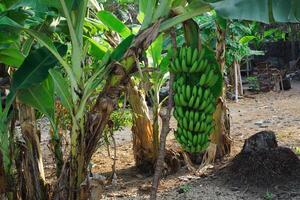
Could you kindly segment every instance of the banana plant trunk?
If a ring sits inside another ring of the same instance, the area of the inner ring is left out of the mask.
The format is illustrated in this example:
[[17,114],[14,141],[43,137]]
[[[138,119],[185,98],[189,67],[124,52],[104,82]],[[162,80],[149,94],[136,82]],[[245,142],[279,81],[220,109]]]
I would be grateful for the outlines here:
[[[53,199],[66,200],[64,199],[80,200],[80,186],[82,182],[87,175],[87,168],[93,154],[96,150],[99,144],[99,140],[102,138],[102,134],[109,120],[111,114],[116,107],[119,97],[124,91],[129,82],[129,77],[131,73],[137,71],[136,62],[135,62],[143,51],[148,48],[148,47],[157,36],[160,23],[160,19],[150,27],[138,33],[130,48],[128,48],[120,62],[112,62],[109,67],[112,69],[105,86],[102,92],[98,95],[97,100],[92,109],[88,112],[84,122],[82,121],[77,124],[83,123],[83,127],[73,129],[74,133],[80,131],[72,140],[77,141],[76,145],[72,146],[71,154],[69,159],[65,163],[60,176],[55,187],[53,194]],[[77,146],[78,148],[77,152],[72,152]]]
[[151,120],[149,114],[149,110],[144,96],[132,82],[129,85],[127,90],[128,94],[128,101],[132,109],[133,117],[133,124],[132,128],[133,140],[133,146],[134,156],[137,168],[143,172],[148,172],[153,170],[154,163],[156,159],[157,152],[155,150],[155,145],[153,135],[153,128]]
[[[211,142],[215,144],[217,149],[216,148],[216,153],[215,157],[222,157],[225,155],[230,153],[231,146],[230,131],[230,118],[228,112],[228,110],[226,104],[226,88],[224,83],[222,93],[219,99],[218,100],[216,110],[213,116],[215,123],[215,127],[214,131],[211,136]],[[225,42],[226,36],[226,30],[223,28],[217,23],[216,22],[217,32],[216,57],[218,62],[219,63],[221,68],[221,72],[224,74],[226,41]]]
[[18,159],[16,161],[18,172],[20,186],[19,184],[19,190],[21,199],[25,199],[40,200],[48,199],[47,194],[44,171],[40,146],[40,132],[37,130],[36,125],[35,114],[34,109],[26,105],[20,103],[18,104],[19,110],[19,116],[21,127],[22,138],[24,139],[24,144],[20,144],[19,147],[20,150]]

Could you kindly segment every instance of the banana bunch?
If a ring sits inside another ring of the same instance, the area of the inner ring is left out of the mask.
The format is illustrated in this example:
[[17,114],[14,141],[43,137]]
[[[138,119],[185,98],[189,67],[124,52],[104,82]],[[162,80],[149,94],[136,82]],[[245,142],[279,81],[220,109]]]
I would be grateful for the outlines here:
[[198,49],[186,48],[182,47],[180,50],[174,61],[170,65],[170,69],[175,75],[175,80],[173,84],[175,109],[174,109],[173,114],[178,123],[178,127],[175,133],[176,139],[186,151],[193,153],[204,151],[209,144],[209,136],[214,129],[213,122],[213,114],[215,110],[217,97],[214,96],[212,92],[212,88],[221,77],[219,74],[215,73],[215,68],[210,65],[213,65],[209,62],[211,58],[206,58],[204,50],[199,51]]

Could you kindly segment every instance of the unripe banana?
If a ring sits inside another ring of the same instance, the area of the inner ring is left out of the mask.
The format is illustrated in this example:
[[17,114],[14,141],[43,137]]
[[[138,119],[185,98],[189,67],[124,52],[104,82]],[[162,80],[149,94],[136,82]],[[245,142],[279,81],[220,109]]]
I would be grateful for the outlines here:
[[175,67],[176,71],[175,69],[176,72],[181,72],[182,71],[179,60],[177,57],[175,60]]
[[198,64],[196,72],[203,72],[204,70],[204,66],[205,68],[204,64],[204,60],[200,60],[198,63]]
[[186,139],[182,134],[180,137],[180,138],[183,144],[188,144],[187,140]]
[[208,101],[206,100],[204,100],[201,105],[199,109],[202,110],[204,110],[206,107],[208,103]]
[[199,97],[197,97],[193,106],[193,109],[199,109],[200,103],[201,102]]
[[195,96],[192,96],[189,101],[188,105],[191,109],[193,107],[195,99]]
[[179,94],[178,96],[177,92],[174,96],[174,101],[176,106],[180,106]]
[[205,52],[204,48],[203,50],[202,48],[199,55],[199,58],[197,59],[202,60],[203,59]]
[[186,48],[182,48],[182,54],[180,58],[182,63],[183,60],[186,60]]
[[181,105],[183,106],[187,106],[187,103],[184,98],[182,92],[179,96],[180,104]]
[[185,138],[188,138],[188,134],[187,130],[183,129],[182,128],[183,136],[184,134]]
[[181,127],[177,127],[177,132],[180,136],[181,135],[183,134],[183,129]]
[[203,95],[203,91],[202,87],[199,87],[198,90],[198,96],[200,100],[201,100],[201,99]]
[[197,92],[198,92],[197,86],[193,86],[192,95],[196,97],[197,96]]
[[177,73],[176,68],[173,62],[171,62],[169,68],[170,71],[174,73],[176,73],[176,71]]
[[194,121],[194,117],[195,113],[192,109],[189,114],[189,120]]
[[193,141],[193,136],[191,132],[192,131],[187,131],[188,135],[188,137],[189,141]]
[[203,121],[201,123],[200,130],[198,131],[203,132],[204,132],[206,127],[205,122]]
[[191,146],[191,153],[195,153],[196,151],[195,146]]
[[206,101],[211,93],[209,88],[207,88],[204,92],[204,98]]
[[206,78],[206,74],[202,74],[200,80],[199,84],[201,85],[199,86],[204,86]]
[[176,106],[176,110],[180,118],[183,118],[184,116],[184,112],[182,107]]
[[188,119],[189,119],[189,115],[190,111],[188,110],[186,110],[185,113],[184,117]]
[[195,63],[198,57],[198,49],[196,48],[193,50],[192,61],[190,62]]
[[190,85],[187,85],[186,88],[186,92],[185,90],[186,94],[186,99],[188,99],[188,101],[191,97],[191,89]]
[[194,124],[193,120],[190,120],[189,123],[189,130],[192,131],[194,130]]
[[215,85],[219,78],[220,77],[216,74],[215,73],[208,84],[209,87],[211,87]]
[[189,70],[186,63],[186,60],[182,60],[181,64],[182,62],[182,67],[181,65],[182,68],[183,73],[184,72],[188,72]]
[[188,49],[187,47],[187,58],[186,62],[189,67],[192,63],[192,50],[190,46]]
[[212,81],[212,80],[214,73],[212,69],[208,72],[208,73],[205,83],[205,85],[209,86],[209,82]]
[[198,139],[198,135],[194,135],[193,138],[193,145],[196,146],[197,146]]
[[192,66],[189,71],[190,73],[197,72],[197,70],[199,63],[200,62],[196,61],[194,62],[193,62]]
[[196,152],[201,152],[202,147],[198,144],[196,148]]
[[199,121],[200,117],[200,113],[196,111],[194,114],[194,121],[195,123]]
[[186,117],[184,117],[183,120],[183,127],[186,129],[188,129],[188,122]]
[[194,129],[195,132],[198,132],[200,129],[201,124],[200,121],[197,121]]

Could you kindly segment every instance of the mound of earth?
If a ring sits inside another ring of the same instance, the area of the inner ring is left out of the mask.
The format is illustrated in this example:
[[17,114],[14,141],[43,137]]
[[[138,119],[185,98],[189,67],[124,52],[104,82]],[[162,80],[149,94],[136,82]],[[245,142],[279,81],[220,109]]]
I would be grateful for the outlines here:
[[229,166],[224,169],[228,177],[227,181],[240,185],[240,184],[253,185],[260,187],[268,187],[274,185],[281,185],[290,181],[294,182],[296,181],[300,182],[300,160],[291,149],[283,147],[278,147],[275,135],[273,132],[265,132],[260,132],[252,136],[248,139],[245,142],[243,150],[234,158]]

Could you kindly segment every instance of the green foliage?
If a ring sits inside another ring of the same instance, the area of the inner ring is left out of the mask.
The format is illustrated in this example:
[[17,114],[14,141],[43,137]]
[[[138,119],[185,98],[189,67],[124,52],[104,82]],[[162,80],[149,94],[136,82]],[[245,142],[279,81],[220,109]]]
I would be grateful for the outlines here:
[[37,84],[35,86],[24,89],[20,89],[18,92],[18,99],[22,102],[33,107],[41,112],[47,116],[53,126],[55,124],[54,119],[54,110],[55,112],[54,105],[54,91],[51,78],[48,80],[44,81],[43,83]]
[[122,38],[127,38],[131,33],[130,29],[126,26],[117,18],[111,13],[107,11],[101,11],[97,13],[98,18],[108,27],[112,30],[118,33],[119,33]]
[[297,8],[299,8],[300,2],[296,0],[250,0],[252,1],[246,0],[224,0],[211,4],[215,8],[219,15],[225,18],[230,19],[249,20],[262,22],[266,23],[277,22],[297,22],[299,18],[300,14]]
[[185,185],[181,185],[179,189],[179,193],[185,193],[191,190],[191,186],[188,184],[183,184]]
[[117,110],[116,110],[111,114],[110,119],[112,120],[113,124],[113,130],[115,131],[119,131],[123,130],[124,127],[130,127],[132,124],[132,112],[128,109],[119,109]]

